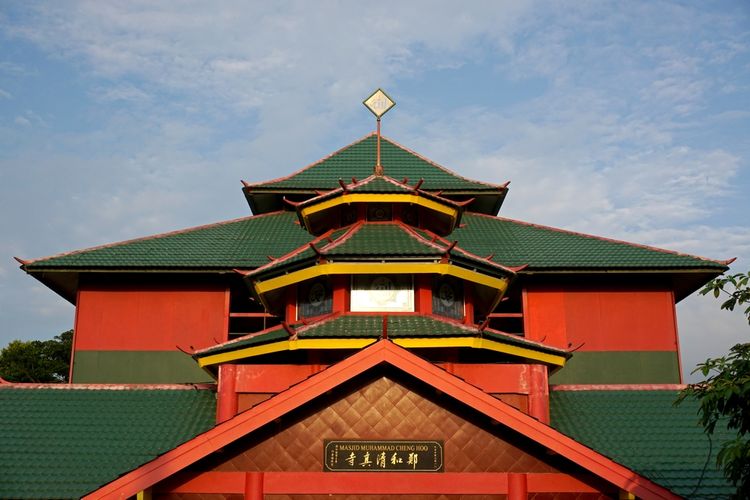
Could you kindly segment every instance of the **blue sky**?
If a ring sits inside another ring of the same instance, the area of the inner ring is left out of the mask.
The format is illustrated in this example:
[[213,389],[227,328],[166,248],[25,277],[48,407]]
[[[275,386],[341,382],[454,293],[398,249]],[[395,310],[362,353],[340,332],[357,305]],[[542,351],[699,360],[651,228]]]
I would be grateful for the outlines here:
[[[750,9],[745,2],[468,2],[276,2],[17,2],[0,3],[0,322],[0,346],[13,339],[48,338],[72,326],[74,308],[19,270],[12,256],[34,257],[247,215],[239,180],[258,181],[289,173],[372,131],[375,123],[360,101],[381,86],[398,102],[383,121],[383,134],[466,176],[495,183],[511,180],[511,189],[501,215],[720,259],[739,257],[732,270],[750,270]],[[684,366],[688,367],[747,338],[750,331],[740,315],[721,312],[712,298],[690,297],[678,306]]]

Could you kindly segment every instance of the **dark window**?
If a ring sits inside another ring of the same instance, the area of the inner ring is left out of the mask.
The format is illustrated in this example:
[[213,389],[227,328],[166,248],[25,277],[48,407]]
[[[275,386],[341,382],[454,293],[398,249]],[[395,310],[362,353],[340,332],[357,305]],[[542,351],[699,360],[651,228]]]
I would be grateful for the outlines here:
[[392,220],[392,205],[389,203],[369,203],[367,211],[367,219],[370,221],[388,221]]
[[463,284],[461,280],[447,276],[439,276],[434,278],[433,282],[432,297],[432,305],[433,313],[439,315],[457,319],[463,319],[464,313],[463,290]]
[[327,280],[319,279],[317,280],[312,280],[301,283],[298,287],[298,317],[309,317],[332,313],[332,295],[330,283]]

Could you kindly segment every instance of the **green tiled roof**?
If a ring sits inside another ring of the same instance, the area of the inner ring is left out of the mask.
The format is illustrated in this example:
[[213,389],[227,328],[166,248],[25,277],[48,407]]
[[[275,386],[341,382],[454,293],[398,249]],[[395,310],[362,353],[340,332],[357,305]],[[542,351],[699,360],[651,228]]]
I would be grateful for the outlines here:
[[[412,314],[407,315],[387,315],[387,334],[389,338],[473,337],[482,335],[493,340],[525,347],[540,351],[564,355],[564,351],[526,340],[522,337],[490,330],[481,331],[475,326],[464,325],[432,316]],[[292,326],[299,339],[310,338],[380,338],[383,333],[383,314],[357,314],[355,315],[337,315],[306,325],[299,323]],[[279,326],[261,334],[254,334],[202,350],[194,354],[197,358],[274,342],[288,338],[288,334],[285,329]]]
[[[255,268],[268,263],[267,255],[279,257],[313,241],[314,237],[298,226],[293,212],[279,212],[206,226],[36,260],[24,266],[27,270],[108,268],[129,269],[158,268],[181,269],[210,269]],[[493,255],[493,263],[511,267],[528,264],[528,270],[651,269],[710,269],[719,272],[727,269],[723,263],[693,256],[570,232],[508,219],[465,213],[462,226],[449,235],[450,240],[457,240],[460,248],[480,256]],[[380,238],[366,237],[359,246],[370,254],[408,252],[418,251],[419,244],[396,230],[391,235]],[[373,235],[376,230],[372,224],[363,235]]]
[[290,212],[279,212],[270,214],[224,222],[105,246],[51,257],[34,261],[26,266],[27,270],[54,268],[185,268],[212,269],[253,268],[268,263],[267,255],[279,256],[313,240],[313,236],[295,224],[296,216]]
[[[248,191],[279,190],[297,189],[302,190],[324,190],[338,187],[338,179],[348,180],[352,178],[363,179],[371,175],[376,161],[376,136],[370,135],[342,149],[328,157],[284,178],[249,186]],[[381,141],[381,161],[386,175],[398,179],[408,178],[412,183],[424,178],[423,190],[469,191],[497,191],[505,188],[466,179],[406,149],[383,137]]]
[[715,467],[715,458],[721,443],[733,436],[725,430],[717,428],[711,443],[697,423],[698,402],[689,400],[676,407],[672,405],[677,396],[677,391],[661,390],[646,390],[612,391],[601,390],[597,391],[552,391],[550,397],[551,425],[565,434],[678,494],[687,498],[728,498],[734,490]]
[[529,270],[556,269],[658,269],[695,268],[723,270],[727,267],[722,263],[693,256],[551,228],[508,219],[465,213],[463,219],[463,225],[451,234],[450,238],[457,240],[462,247],[476,254],[484,256],[494,254],[493,261],[508,266],[520,266],[528,263]]
[[392,256],[396,257],[405,256],[440,256],[445,252],[427,240],[423,240],[398,223],[386,224],[363,224],[357,228],[341,242],[334,242],[321,250],[326,256]]
[[384,176],[371,176],[371,177],[362,181],[356,185],[348,187],[348,191],[363,193],[372,193],[413,192],[412,188],[395,179]]
[[[388,176],[379,176],[371,175],[370,177],[356,182],[352,179],[352,184],[346,184],[346,192],[353,193],[382,193],[386,194],[395,193],[406,193],[408,194],[417,193],[430,199],[438,201],[450,206],[457,206],[455,201],[445,198],[421,189],[417,190],[414,186],[409,185]],[[310,198],[299,204],[298,209],[319,203],[322,201],[337,197],[344,193],[344,189],[340,187],[323,193],[317,196]]]
[[[432,260],[445,254],[449,246],[442,241],[432,241],[424,231],[415,231],[400,223],[364,223],[353,225],[348,229],[335,231],[327,238],[322,238],[315,243],[319,253],[334,261],[338,259],[355,260],[386,258],[396,260],[400,258],[427,258]],[[305,260],[312,262],[318,255],[306,244],[289,256],[267,264],[253,273],[255,275],[267,275],[272,271],[286,270],[298,263]],[[484,260],[468,253],[457,246],[451,250],[451,256],[460,258],[486,270],[497,271],[497,263]]]
[[105,484],[212,427],[215,421],[215,393],[209,390],[85,389],[60,388],[56,389],[2,387],[0,394],[0,499],[20,499],[77,498]]

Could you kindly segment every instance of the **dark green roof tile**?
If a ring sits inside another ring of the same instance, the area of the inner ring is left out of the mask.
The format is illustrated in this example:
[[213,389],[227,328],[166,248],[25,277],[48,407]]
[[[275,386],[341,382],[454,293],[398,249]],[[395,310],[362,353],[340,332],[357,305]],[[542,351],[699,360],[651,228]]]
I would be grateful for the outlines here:
[[[433,316],[413,314],[388,315],[386,329],[389,338],[469,337],[483,335],[496,341],[518,345],[539,351],[564,354],[564,351],[527,340],[519,336],[488,330],[481,332],[476,326],[463,324]],[[291,326],[299,339],[312,338],[380,338],[383,334],[383,314],[346,314],[331,316],[306,325],[300,323]],[[259,334],[254,334],[199,351],[195,354],[195,358],[226,352],[230,352],[249,347],[287,339],[289,335],[283,327],[280,326]]]
[[608,239],[502,218],[465,213],[462,227],[455,230],[449,238],[457,240],[462,247],[478,255],[486,256],[493,254],[492,261],[508,266],[519,266],[528,264],[530,270],[553,269],[679,269],[694,268],[724,270],[727,266],[719,262],[685,254]]
[[290,335],[283,326],[279,325],[260,332],[254,333],[198,351],[194,354],[194,358],[200,358],[208,355],[212,355],[227,352],[231,352],[249,347],[270,343],[287,339]]
[[215,393],[210,390],[85,389],[64,387],[52,389],[44,388],[20,388],[16,387],[0,387],[0,498],[77,498],[109,482],[212,427],[215,421]]
[[551,392],[550,400],[551,426],[604,455],[686,498],[728,498],[734,490],[715,467],[715,459],[720,443],[732,437],[732,433],[717,426],[712,445],[697,422],[698,403],[690,399],[676,407],[672,406],[678,392],[669,390],[594,390],[576,391],[560,390]]
[[[372,175],[376,159],[376,136],[370,135],[303,169],[287,177],[253,185],[247,188],[250,192],[268,190],[286,190],[290,189],[311,190],[316,189],[320,190],[338,188],[338,179],[350,180],[351,178],[364,179]],[[464,191],[492,191],[505,190],[501,187],[466,179],[448,170],[385,138],[381,138],[381,161],[387,176],[397,179],[408,178],[412,183],[424,178],[422,189],[429,190]]]
[[53,268],[79,269],[94,268],[182,268],[187,269],[224,268],[255,268],[268,262],[267,255],[280,256],[314,239],[296,223],[296,215],[290,212],[279,212],[254,217],[250,217],[103,246],[36,260],[25,266],[29,271]]
[[391,256],[395,257],[408,256],[438,256],[444,254],[443,250],[416,235],[399,223],[380,223],[378,224],[363,224],[354,228],[351,234],[345,235],[339,243],[335,241],[322,249],[323,253],[328,256]]
[[[24,266],[30,272],[57,269],[113,268],[118,269],[210,269],[255,268],[268,263],[267,255],[279,257],[311,242],[315,238],[296,224],[295,214],[291,212],[278,212],[205,226],[34,260]],[[528,270],[564,270],[709,269],[719,272],[727,269],[724,263],[689,255],[506,219],[465,212],[462,225],[447,238],[458,241],[458,248],[453,252],[471,258],[463,250],[482,257],[493,255],[492,263],[510,267],[528,265]],[[365,232],[330,255],[361,252],[365,255],[409,255],[421,252],[424,245],[394,225],[383,225],[386,229],[377,229],[378,224],[362,226]],[[298,260],[311,257],[312,251],[298,256]]]

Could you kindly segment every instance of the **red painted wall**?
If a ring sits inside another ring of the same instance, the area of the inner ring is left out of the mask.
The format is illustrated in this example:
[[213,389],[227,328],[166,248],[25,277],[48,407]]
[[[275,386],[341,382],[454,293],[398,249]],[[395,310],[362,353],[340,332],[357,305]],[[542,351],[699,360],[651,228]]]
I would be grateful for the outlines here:
[[124,350],[173,351],[179,346],[188,351],[192,345],[197,350],[227,339],[228,291],[223,288],[184,289],[172,288],[108,288],[100,287],[83,287],[79,290],[75,331],[75,350]]
[[674,300],[671,290],[614,290],[561,288],[529,288],[526,292],[525,312],[527,337],[558,347],[567,348],[569,343],[579,351],[677,351],[677,336],[674,312]]

